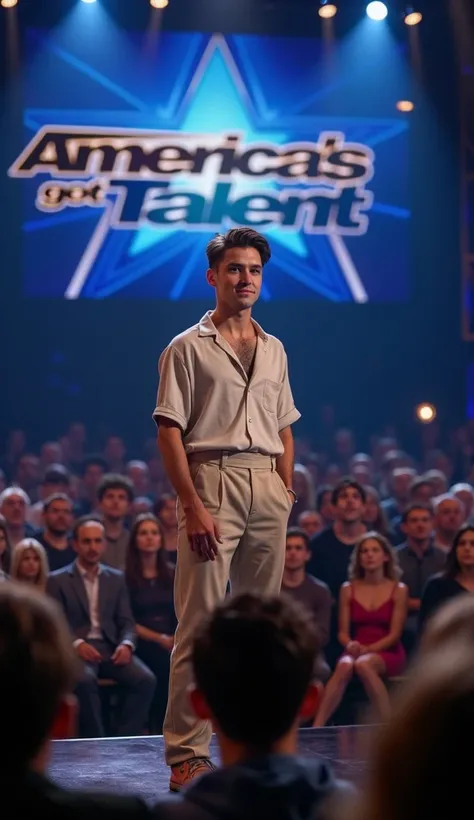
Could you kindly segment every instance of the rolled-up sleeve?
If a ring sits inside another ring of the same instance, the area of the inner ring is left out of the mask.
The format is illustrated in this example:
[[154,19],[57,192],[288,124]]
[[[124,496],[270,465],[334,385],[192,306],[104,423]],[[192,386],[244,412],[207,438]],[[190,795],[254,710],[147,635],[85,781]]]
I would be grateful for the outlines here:
[[160,359],[159,366],[159,373],[160,377],[156,408],[153,414],[153,418],[158,427],[160,417],[164,417],[176,422],[184,433],[188,426],[191,413],[191,386],[189,374],[181,354],[174,346],[170,346],[164,352]]
[[300,412],[296,409],[289,381],[287,360],[285,355],[285,365],[284,376],[281,384],[277,410],[278,422],[278,429],[280,431],[294,423],[301,417]]

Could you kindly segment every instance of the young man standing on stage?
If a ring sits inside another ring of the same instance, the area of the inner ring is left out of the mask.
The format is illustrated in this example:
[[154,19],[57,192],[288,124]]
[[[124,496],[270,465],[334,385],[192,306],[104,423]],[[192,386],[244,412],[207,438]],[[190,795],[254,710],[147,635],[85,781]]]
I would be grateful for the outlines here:
[[203,616],[224,598],[229,579],[234,592],[249,591],[265,594],[279,594],[285,559],[286,525],[295,496],[292,487],[294,452],[291,426],[299,417],[289,385],[286,354],[280,341],[266,334],[250,316],[261,290],[263,268],[272,255],[266,238],[249,228],[238,228],[217,236],[209,243],[207,281],[216,291],[216,309],[207,313],[200,322],[174,339],[160,357],[160,385],[154,418],[158,426],[158,442],[168,476],[178,496],[178,556],[175,583],[175,605],[178,623],[171,662],[170,693],[164,729],[167,762],[171,767],[170,789],[177,790],[213,767],[209,759],[210,723],[195,718],[187,695],[192,676],[190,662],[193,633]]

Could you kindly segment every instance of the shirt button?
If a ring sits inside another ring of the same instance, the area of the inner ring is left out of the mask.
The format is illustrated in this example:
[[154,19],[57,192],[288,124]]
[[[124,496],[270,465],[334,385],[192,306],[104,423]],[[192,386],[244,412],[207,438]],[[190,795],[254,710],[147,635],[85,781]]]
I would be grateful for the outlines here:
[[249,417],[248,422],[250,425],[252,422],[252,418]]

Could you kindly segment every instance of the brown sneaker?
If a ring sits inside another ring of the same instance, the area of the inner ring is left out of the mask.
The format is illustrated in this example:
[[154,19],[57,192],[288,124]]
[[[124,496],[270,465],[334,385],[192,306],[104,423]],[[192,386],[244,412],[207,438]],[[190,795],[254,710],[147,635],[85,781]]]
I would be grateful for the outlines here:
[[170,791],[177,792],[189,784],[195,779],[200,776],[214,770],[216,768],[209,758],[201,757],[195,757],[171,767],[171,775],[169,787]]

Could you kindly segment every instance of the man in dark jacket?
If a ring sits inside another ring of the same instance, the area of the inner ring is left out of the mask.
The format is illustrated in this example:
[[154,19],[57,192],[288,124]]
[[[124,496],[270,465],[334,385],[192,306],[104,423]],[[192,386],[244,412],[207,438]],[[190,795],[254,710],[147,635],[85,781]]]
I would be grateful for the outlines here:
[[336,781],[328,764],[320,760],[308,760],[296,756],[298,728],[301,720],[315,714],[319,693],[319,687],[312,682],[314,658],[320,648],[318,636],[309,614],[297,603],[284,596],[267,598],[250,594],[242,594],[224,601],[201,625],[194,640],[192,659],[196,687],[190,694],[193,706],[198,718],[211,720],[219,742],[223,768],[196,779],[179,797],[169,798],[154,808],[155,820],[283,820],[313,820],[330,814],[329,810],[339,797],[350,792],[350,787]]
[[0,788],[2,796],[2,820],[16,820],[20,818],[52,818],[60,820],[145,820],[149,816],[147,806],[137,798],[67,791],[54,784],[46,776],[52,737],[70,737],[74,732],[76,701],[71,695],[75,673],[75,658],[67,628],[57,604],[27,586],[5,583],[0,586],[0,701],[3,705],[1,722],[2,764],[0,768]]

